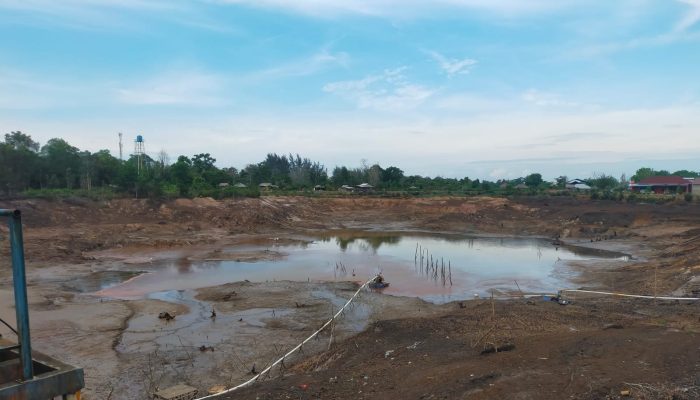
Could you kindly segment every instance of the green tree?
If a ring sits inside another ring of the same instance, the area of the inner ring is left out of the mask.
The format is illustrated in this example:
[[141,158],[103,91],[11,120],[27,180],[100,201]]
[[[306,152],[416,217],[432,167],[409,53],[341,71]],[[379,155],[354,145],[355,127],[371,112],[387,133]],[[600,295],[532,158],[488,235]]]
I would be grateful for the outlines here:
[[188,157],[184,156],[179,156],[176,163],[173,164],[170,169],[172,177],[175,183],[179,189],[181,195],[185,195],[188,194],[190,186],[192,182],[193,176],[192,165],[192,161]]
[[191,163],[192,167],[200,174],[208,170],[216,168],[214,165],[216,161],[209,153],[203,153],[201,154],[197,154],[193,156]]
[[602,173],[596,173],[594,177],[587,180],[588,184],[594,188],[606,191],[614,189],[620,187],[620,182],[613,176]]
[[367,179],[368,183],[374,186],[377,186],[381,184],[384,171],[379,164],[373,164],[367,172]]
[[43,171],[46,178],[47,186],[55,188],[64,187],[70,189],[78,186],[81,168],[81,161],[80,152],[78,148],[72,146],[64,140],[59,138],[52,138],[41,149],[41,155],[45,161]]
[[8,194],[40,186],[41,170],[42,161],[37,152],[39,144],[33,141],[29,135],[26,135],[18,131],[5,135],[5,142],[0,144],[0,192],[4,192]]
[[568,180],[567,176],[558,176],[555,181],[558,188],[565,188],[566,184],[568,181]]
[[32,140],[31,136],[25,134],[20,131],[14,131],[8,134],[5,134],[5,143],[10,146],[16,150],[28,150],[34,152],[38,152],[40,147],[39,143]]
[[396,166],[391,166],[383,170],[382,175],[382,182],[386,185],[392,187],[400,185],[404,177],[404,172]]
[[537,173],[533,173],[533,174],[528,175],[524,178],[524,182],[527,186],[532,188],[540,186],[543,182],[543,180],[541,174]]
[[110,154],[109,150],[100,150],[97,152],[92,154],[93,169],[94,173],[93,179],[96,184],[101,186],[106,185],[115,184],[122,164],[120,160]]
[[651,168],[647,167],[643,167],[638,169],[635,174],[631,178],[632,181],[638,182],[646,178],[654,176],[667,176],[672,175],[668,171],[664,170],[655,170]]
[[672,173],[672,175],[691,178],[696,178],[700,176],[697,172],[687,170],[683,169],[685,170],[679,170]]

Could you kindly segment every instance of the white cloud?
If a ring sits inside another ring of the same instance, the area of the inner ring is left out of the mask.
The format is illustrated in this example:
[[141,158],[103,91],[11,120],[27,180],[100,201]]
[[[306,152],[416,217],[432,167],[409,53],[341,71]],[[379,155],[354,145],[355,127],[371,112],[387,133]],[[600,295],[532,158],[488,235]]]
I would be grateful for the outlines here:
[[219,76],[207,73],[187,71],[176,71],[160,74],[156,77],[131,86],[115,89],[118,101],[126,104],[137,105],[177,105],[200,106],[210,106],[222,104],[225,100],[221,93],[224,80]]
[[561,96],[557,94],[548,92],[544,92],[533,89],[530,89],[525,92],[521,96],[524,101],[538,106],[545,107],[571,107],[580,105],[580,103],[568,101],[561,98]]
[[429,53],[433,59],[437,62],[444,73],[451,77],[458,74],[468,74],[473,66],[477,64],[476,60],[470,58],[458,59],[449,59],[441,54],[435,51],[431,51],[427,53]]
[[688,5],[689,9],[680,21],[676,25],[674,30],[677,32],[682,32],[694,25],[700,20],[700,0],[676,0],[680,2]]
[[4,68],[0,68],[0,110],[34,110],[56,108],[82,107],[86,104],[94,105],[100,101],[104,94],[104,86],[98,83],[88,84],[80,80],[58,78],[48,79],[44,76],[28,73],[24,71]]
[[57,26],[64,28],[95,31],[110,30],[139,29],[143,30],[152,28],[149,20],[155,19],[167,21],[180,25],[221,32],[229,32],[236,31],[230,25],[217,23],[194,6],[197,4],[180,1],[154,0],[0,0],[0,17],[14,13],[19,14],[20,18],[9,18],[10,22],[42,27]]
[[359,80],[341,81],[326,84],[323,88],[324,91],[355,102],[359,108],[382,110],[398,110],[414,108],[434,94],[434,90],[427,87],[409,82],[404,74],[407,68],[406,66],[394,69],[387,69],[380,75],[369,76]]
[[421,17],[430,12],[445,10],[471,10],[489,12],[502,17],[508,16],[557,10],[579,2],[581,0],[562,0],[558,1],[544,0],[445,0],[434,0],[429,2],[422,0],[215,0],[220,3],[237,4],[249,6],[285,10],[317,17],[332,17],[345,14],[352,14],[383,17]]
[[[681,42],[695,42],[700,41],[700,32],[688,29],[697,24],[700,20],[700,0],[676,0],[676,2],[685,4],[688,6],[686,11],[673,27],[669,28],[663,32],[641,36],[634,36],[624,39],[598,43],[586,43],[566,49],[553,59],[572,60],[603,56],[616,53],[651,47],[659,47]],[[599,32],[606,32],[612,28],[606,29],[598,29]],[[586,29],[590,29],[588,21],[586,21]],[[619,23],[619,19],[615,19],[615,24]]]
[[344,52],[331,52],[326,49],[323,49],[308,57],[287,62],[277,66],[262,70],[253,74],[250,78],[255,79],[297,77],[312,75],[325,69],[334,66],[346,67],[350,59],[349,55]]

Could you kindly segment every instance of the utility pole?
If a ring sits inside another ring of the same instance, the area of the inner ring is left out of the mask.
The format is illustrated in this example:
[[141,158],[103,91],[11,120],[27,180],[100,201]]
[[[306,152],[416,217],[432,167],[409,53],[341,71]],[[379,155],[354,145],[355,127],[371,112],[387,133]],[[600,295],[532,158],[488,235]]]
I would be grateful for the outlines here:
[[122,134],[121,132],[118,134],[119,138],[119,153],[120,161],[123,161],[123,147],[122,138]]

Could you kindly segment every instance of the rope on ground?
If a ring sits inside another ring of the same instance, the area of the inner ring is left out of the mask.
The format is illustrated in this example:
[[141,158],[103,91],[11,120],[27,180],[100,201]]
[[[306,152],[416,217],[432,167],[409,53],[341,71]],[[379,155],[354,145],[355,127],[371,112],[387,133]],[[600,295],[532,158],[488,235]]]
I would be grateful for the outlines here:
[[373,277],[359,287],[352,297],[322,326],[303,341],[276,361],[252,378],[236,386],[221,392],[197,398],[196,400],[201,400],[214,398],[222,395],[227,394],[247,386],[255,382],[261,377],[271,371],[274,367],[283,362],[285,358],[291,355],[300,349],[305,344],[312,339],[332,323],[358,295],[361,291],[377,278]]
[[673,297],[663,296],[643,295],[623,294],[625,293],[609,292],[598,291],[575,289],[563,289],[559,292],[574,292],[596,294],[617,296],[621,297],[642,298],[648,299],[669,300],[696,301],[700,300],[700,298],[696,297]]

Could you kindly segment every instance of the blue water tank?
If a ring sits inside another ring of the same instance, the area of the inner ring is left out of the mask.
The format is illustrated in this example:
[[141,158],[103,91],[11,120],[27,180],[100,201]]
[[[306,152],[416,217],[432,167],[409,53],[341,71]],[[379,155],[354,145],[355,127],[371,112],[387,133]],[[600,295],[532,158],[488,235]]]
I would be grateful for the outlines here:
[[143,137],[142,135],[137,135],[136,140],[136,142],[144,142]]

